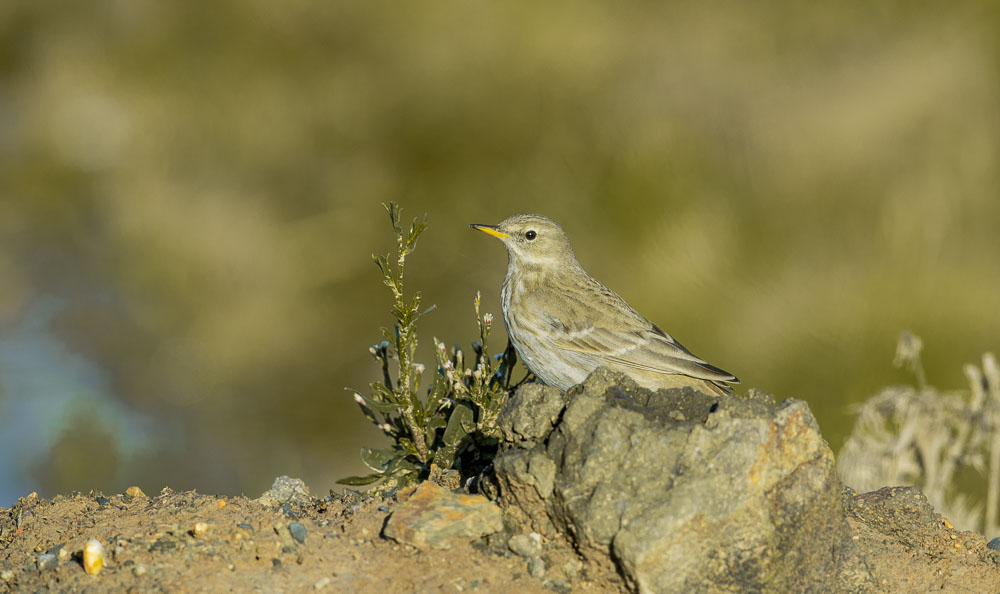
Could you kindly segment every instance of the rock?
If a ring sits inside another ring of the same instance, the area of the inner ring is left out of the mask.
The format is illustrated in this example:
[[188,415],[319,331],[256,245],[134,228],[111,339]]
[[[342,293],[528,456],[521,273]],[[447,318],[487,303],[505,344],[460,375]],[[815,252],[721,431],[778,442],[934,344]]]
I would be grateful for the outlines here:
[[568,559],[563,565],[562,569],[565,576],[570,579],[574,579],[579,573],[582,568],[582,562],[575,558],[573,559]]
[[309,502],[310,498],[310,493],[308,488],[301,479],[293,478],[284,475],[276,478],[273,483],[271,488],[263,494],[256,501],[268,507],[277,507],[287,503],[304,504]]
[[15,575],[13,571],[8,569],[0,570],[0,581],[7,582],[13,581]]
[[303,524],[298,522],[293,522],[288,525],[288,527],[291,537],[297,542],[304,545],[307,535],[307,530]]
[[461,473],[455,469],[443,469],[432,463],[430,469],[429,480],[448,489],[455,490],[461,488]]
[[843,494],[843,507],[852,520],[865,525],[883,541],[887,538],[911,550],[919,550],[933,557],[940,557],[959,550],[969,555],[985,553],[989,546],[982,535],[971,532],[960,532],[946,519],[936,513],[919,487],[885,487],[876,491],[860,494],[850,492]]
[[313,588],[315,590],[320,590],[324,588],[329,585],[333,580],[329,577],[323,577],[314,583]]
[[146,497],[146,495],[139,486],[131,486],[126,489],[125,494],[126,494],[134,498],[142,498]]
[[513,553],[525,558],[529,558],[538,554],[541,549],[541,542],[539,533],[532,533],[528,534],[519,534],[511,537],[508,542],[508,546]]
[[537,579],[544,579],[546,571],[545,561],[538,556],[533,556],[528,563],[528,571],[531,576]]
[[919,487],[886,487],[875,491],[863,494],[851,493],[845,494],[843,498],[843,506],[846,512],[884,535],[893,537],[901,543],[915,549],[922,548],[927,551],[937,553],[949,547],[951,543],[932,543],[931,541],[939,538],[937,526],[944,523],[934,511]]
[[494,464],[498,500],[514,521],[546,536],[564,535],[589,559],[617,563],[631,588],[643,592],[745,590],[857,590],[871,579],[855,548],[840,503],[841,486],[834,471],[833,456],[805,402],[788,400],[777,405],[770,396],[753,391],[747,396],[706,395],[689,388],[651,392],[622,375],[600,368],[582,384],[564,393],[549,387],[530,385],[519,390],[498,419],[504,440]]
[[36,565],[39,571],[44,571],[55,568],[58,564],[58,558],[56,555],[48,553],[42,553],[36,559]]
[[274,532],[278,535],[282,545],[282,552],[287,553],[297,552],[297,547],[289,529],[289,527],[282,524],[278,524],[274,526]]
[[63,561],[68,560],[70,556],[69,552],[65,548],[65,543],[61,543],[51,546],[47,552],[48,553],[57,557],[59,561]]
[[454,493],[426,480],[419,485],[409,498],[397,508],[389,518],[383,531],[384,537],[420,548],[448,549],[454,540],[471,540],[503,530],[502,512],[495,504],[483,496]]
[[527,384],[518,390],[505,408],[499,421],[508,443],[534,442],[550,433],[566,405],[564,394],[540,384]]
[[103,568],[105,563],[105,549],[101,542],[95,539],[91,539],[85,544],[82,555],[82,565],[87,574],[92,575],[98,575]]
[[1000,552],[1000,536],[989,541],[987,547],[992,550]]

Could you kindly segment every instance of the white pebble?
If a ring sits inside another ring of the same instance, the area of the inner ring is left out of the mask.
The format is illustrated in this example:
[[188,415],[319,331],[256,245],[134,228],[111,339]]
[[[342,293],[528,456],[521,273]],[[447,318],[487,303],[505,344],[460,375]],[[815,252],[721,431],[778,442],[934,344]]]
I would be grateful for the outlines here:
[[324,588],[329,585],[332,581],[330,577],[324,577],[315,582],[314,587],[315,590],[320,590]]
[[105,549],[101,542],[95,539],[91,539],[86,544],[83,550],[83,566],[87,574],[92,575],[96,575],[100,572],[104,565],[105,559]]

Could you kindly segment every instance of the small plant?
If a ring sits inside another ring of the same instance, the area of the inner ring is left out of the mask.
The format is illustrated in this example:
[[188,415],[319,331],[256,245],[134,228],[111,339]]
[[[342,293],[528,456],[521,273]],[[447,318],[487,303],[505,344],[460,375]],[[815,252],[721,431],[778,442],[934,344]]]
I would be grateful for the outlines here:
[[472,344],[474,355],[471,368],[467,368],[463,350],[448,346],[434,338],[436,364],[430,385],[421,397],[421,384],[426,367],[413,361],[418,343],[416,322],[433,310],[433,306],[421,311],[421,293],[416,291],[409,299],[404,292],[404,269],[407,256],[414,251],[419,236],[426,228],[426,215],[423,221],[413,220],[406,230],[402,224],[400,206],[392,202],[385,206],[396,240],[395,259],[389,254],[372,256],[393,296],[392,315],[395,321],[392,327],[380,329],[384,340],[368,349],[381,368],[381,381],[371,383],[368,397],[353,391],[363,414],[390,439],[389,448],[362,448],[361,458],[373,474],[343,478],[338,483],[356,486],[367,485],[382,481],[378,488],[385,490],[410,485],[431,476],[432,471],[470,475],[487,465],[495,454],[498,441],[497,418],[510,393],[510,373],[515,362],[514,351],[509,347],[503,355],[491,356],[487,348],[493,321],[493,314],[480,314],[480,297],[477,291],[474,304],[480,339]]
[[[975,529],[990,537],[1000,536],[998,517],[1000,510],[1000,367],[991,352],[984,354],[981,367],[969,364],[964,367],[970,390],[941,392],[927,384],[920,358],[922,344],[919,337],[907,332],[901,335],[897,348],[895,364],[914,373],[917,385],[888,387],[859,406],[855,424],[838,457],[838,470],[845,483],[859,490],[873,490],[883,486],[920,485],[932,506],[963,529]],[[964,469],[985,479],[985,496],[972,497],[957,487],[966,481],[956,480]]]

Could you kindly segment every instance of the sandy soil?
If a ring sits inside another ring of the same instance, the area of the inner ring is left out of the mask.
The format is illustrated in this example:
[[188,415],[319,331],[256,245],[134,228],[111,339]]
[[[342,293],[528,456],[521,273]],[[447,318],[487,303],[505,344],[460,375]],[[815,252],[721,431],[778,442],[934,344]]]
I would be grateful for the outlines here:
[[[528,561],[509,552],[500,539],[458,544],[448,551],[420,551],[380,537],[385,520],[398,504],[394,498],[332,497],[269,508],[252,499],[167,491],[155,496],[76,494],[45,500],[32,496],[23,498],[11,509],[0,508],[0,592],[41,590],[75,592],[247,592],[251,591],[422,592],[622,592],[622,581],[611,571],[582,563],[572,551],[548,542],[542,557],[548,567],[541,579],[529,575]],[[1000,553],[987,549],[980,535],[958,532],[940,517],[922,528],[918,539],[889,534],[872,518],[857,514],[849,518],[856,540],[882,588],[889,592],[1000,592]],[[99,539],[106,549],[106,567],[97,575],[87,575],[77,555],[88,539]]]
[[[124,591],[210,592],[291,591],[382,592],[491,592],[614,591],[621,588],[616,576],[590,575],[569,550],[555,548],[542,555],[549,568],[543,580],[530,577],[527,560],[486,541],[457,544],[449,550],[424,552],[380,537],[386,518],[398,503],[393,499],[348,497],[314,500],[307,504],[268,508],[251,499],[166,491],[154,497],[83,495],[58,496],[49,501],[33,496],[22,498],[13,508],[0,510],[0,592],[41,590],[77,592]],[[78,556],[88,539],[99,539],[106,549],[106,567],[97,575],[87,575]],[[59,559],[58,548],[63,548],[62,560],[43,570],[38,567],[39,556],[51,550]],[[287,527],[295,521],[306,529],[304,542],[297,542]]]

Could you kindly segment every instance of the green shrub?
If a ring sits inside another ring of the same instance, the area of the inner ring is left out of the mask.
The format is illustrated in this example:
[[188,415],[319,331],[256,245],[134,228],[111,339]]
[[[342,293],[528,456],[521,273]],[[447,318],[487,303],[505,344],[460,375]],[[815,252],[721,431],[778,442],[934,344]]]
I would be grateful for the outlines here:
[[377,488],[384,490],[410,485],[431,476],[432,468],[454,475],[471,476],[489,464],[496,452],[498,432],[496,421],[511,391],[510,375],[515,359],[514,351],[509,346],[503,355],[490,356],[488,346],[493,320],[492,314],[480,314],[480,297],[478,291],[474,300],[479,337],[472,345],[474,356],[471,367],[467,367],[463,351],[457,347],[449,348],[435,338],[435,364],[432,380],[423,397],[419,394],[426,367],[413,361],[418,343],[416,324],[422,317],[434,310],[433,306],[421,311],[421,294],[417,290],[408,299],[404,291],[404,270],[406,258],[414,251],[418,238],[426,229],[426,215],[422,221],[414,219],[406,230],[401,222],[399,205],[392,202],[385,206],[396,240],[395,258],[390,254],[372,256],[394,298],[391,313],[395,322],[392,327],[380,329],[384,340],[368,349],[381,369],[381,381],[371,383],[368,397],[353,389],[354,396],[363,414],[389,438],[389,447],[361,449],[362,461],[374,472],[368,475],[347,477],[337,482],[357,486],[382,482]]

